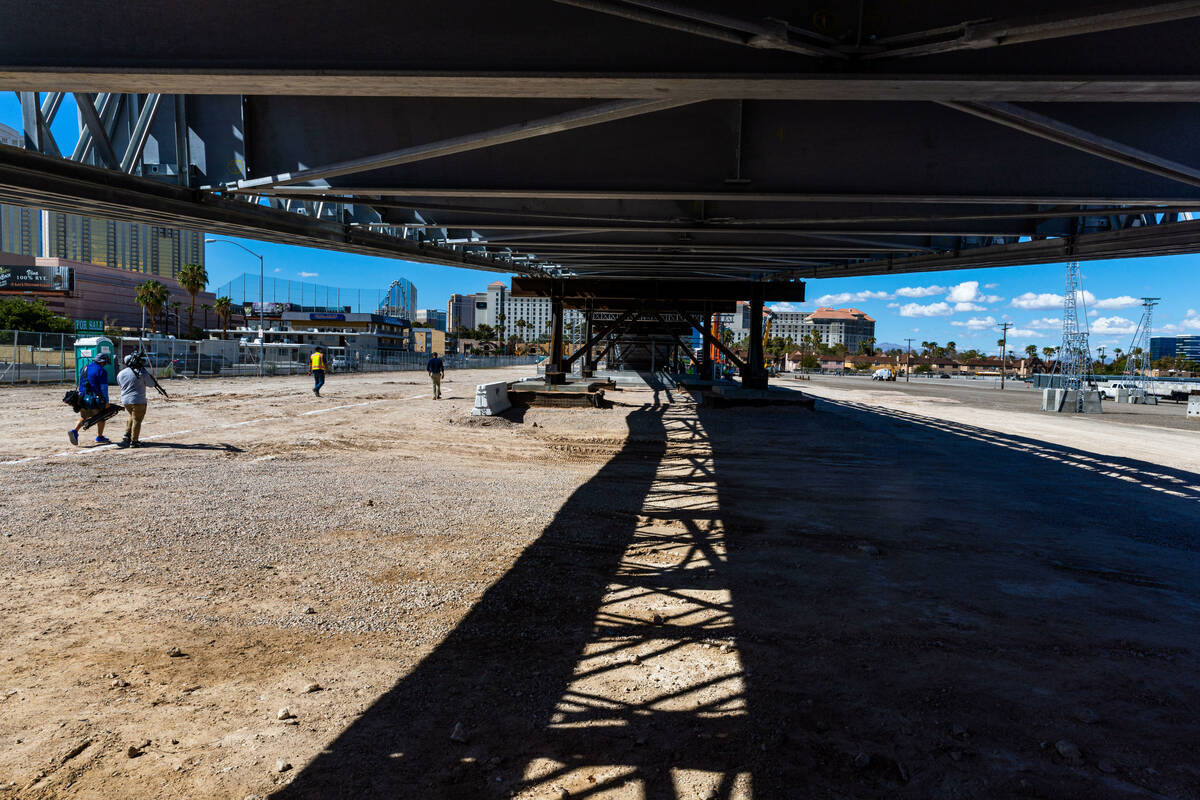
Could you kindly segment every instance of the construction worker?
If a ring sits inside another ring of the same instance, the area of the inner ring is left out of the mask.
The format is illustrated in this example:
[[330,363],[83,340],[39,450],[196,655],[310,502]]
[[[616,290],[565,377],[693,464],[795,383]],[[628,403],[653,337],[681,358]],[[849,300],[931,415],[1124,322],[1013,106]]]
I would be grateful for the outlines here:
[[310,372],[313,376],[314,380],[313,394],[320,398],[320,391],[325,381],[326,363],[322,348],[318,345],[315,349],[311,357]]
[[441,391],[440,387],[441,381],[444,376],[444,364],[437,352],[433,352],[431,358],[427,364],[427,371],[432,381],[433,399],[437,400],[441,400]]
[[122,392],[120,401],[128,415],[126,430],[123,438],[117,445],[123,448],[137,448],[142,446],[139,440],[141,425],[146,413],[147,405],[146,383],[142,373],[142,362],[139,354],[135,353],[126,356],[123,360],[125,368],[116,376]]
[[[78,432],[88,419],[106,409],[109,405],[108,378],[105,368],[111,358],[108,353],[99,353],[86,367],[78,388],[79,395],[85,401],[80,411],[80,418],[75,427],[68,432],[70,442],[74,445],[78,445]],[[95,443],[103,445],[112,443],[103,434],[106,421],[102,420],[96,424]]]

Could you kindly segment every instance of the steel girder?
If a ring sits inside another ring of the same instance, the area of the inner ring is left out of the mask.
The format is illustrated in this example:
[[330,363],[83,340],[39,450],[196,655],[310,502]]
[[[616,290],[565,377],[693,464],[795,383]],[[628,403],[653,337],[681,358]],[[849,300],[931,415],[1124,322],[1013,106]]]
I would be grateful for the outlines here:
[[[811,5],[758,0],[731,8],[715,1],[615,0],[409,2],[396,9],[345,3],[333,18],[324,4],[196,4],[143,0],[87,14],[0,0],[0,85],[22,92],[27,142],[45,158],[0,152],[0,194],[10,201],[146,219],[272,239],[530,274],[634,278],[768,279],[934,270],[1200,250],[1200,161],[1191,151],[1200,120],[1200,81],[1192,52],[1200,27],[1200,2],[1129,3],[1101,9],[1080,0],[985,0],[894,9],[841,1]],[[65,91],[75,91],[83,137],[68,159],[106,169],[104,173],[59,164],[49,125]]]

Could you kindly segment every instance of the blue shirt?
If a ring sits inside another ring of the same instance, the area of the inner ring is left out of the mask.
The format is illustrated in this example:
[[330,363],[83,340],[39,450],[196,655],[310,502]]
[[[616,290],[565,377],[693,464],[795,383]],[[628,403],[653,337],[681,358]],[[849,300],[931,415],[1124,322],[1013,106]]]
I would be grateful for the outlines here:
[[427,365],[427,372],[432,375],[444,372],[444,367],[442,359],[436,357],[430,359]]
[[107,403],[109,402],[107,371],[103,366],[93,361],[86,367],[80,390],[91,392],[99,396]]

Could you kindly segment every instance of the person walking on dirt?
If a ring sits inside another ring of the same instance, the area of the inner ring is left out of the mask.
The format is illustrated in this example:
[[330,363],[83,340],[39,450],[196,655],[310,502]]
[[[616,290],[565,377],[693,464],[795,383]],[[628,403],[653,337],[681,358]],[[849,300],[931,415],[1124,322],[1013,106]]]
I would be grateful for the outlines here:
[[118,446],[124,448],[129,447],[136,448],[142,446],[139,439],[141,426],[147,410],[147,401],[146,384],[141,372],[138,368],[138,355],[132,354],[126,356],[123,361],[125,368],[116,376],[122,392],[120,401],[128,415],[125,433]]
[[437,352],[433,352],[431,358],[427,364],[427,371],[431,379],[434,400],[441,400],[441,381],[444,376],[444,364]]
[[322,348],[317,346],[311,357],[310,372],[313,376],[314,380],[313,394],[320,398],[320,391],[325,381],[326,363]]
[[[74,445],[78,445],[78,433],[86,421],[108,407],[109,403],[107,372],[105,368],[111,357],[106,353],[100,353],[86,367],[78,388],[79,394],[85,401],[80,411],[80,418],[73,429],[68,431],[69,440]],[[102,420],[96,424],[95,444],[111,444],[110,440],[103,435],[106,421]]]

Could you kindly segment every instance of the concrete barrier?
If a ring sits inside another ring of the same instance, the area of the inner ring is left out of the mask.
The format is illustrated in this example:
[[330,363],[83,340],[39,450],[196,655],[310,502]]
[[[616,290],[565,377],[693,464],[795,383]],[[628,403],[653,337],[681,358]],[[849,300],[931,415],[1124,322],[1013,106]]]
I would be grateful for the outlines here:
[[[1076,391],[1057,388],[1048,388],[1043,390],[1041,409],[1043,411],[1075,413],[1077,406],[1077,396]],[[1082,413],[1102,413],[1102,402],[1100,392],[1095,390],[1084,390]]]
[[1187,409],[1187,419],[1194,420],[1200,421],[1200,391],[1193,390],[1189,395]]
[[494,382],[477,385],[477,389],[474,406],[471,412],[471,416],[492,416],[500,414],[512,407],[508,394],[508,387],[506,382]]

